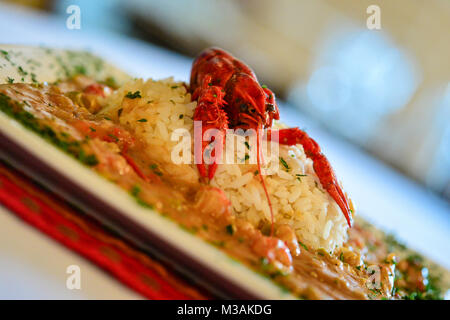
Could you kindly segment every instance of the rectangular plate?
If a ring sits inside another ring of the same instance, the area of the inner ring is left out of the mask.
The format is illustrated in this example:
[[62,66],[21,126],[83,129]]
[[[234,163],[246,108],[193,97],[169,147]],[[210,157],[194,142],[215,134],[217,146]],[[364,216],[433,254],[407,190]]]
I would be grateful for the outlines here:
[[293,299],[294,297],[268,279],[232,259],[225,253],[199,238],[183,230],[175,222],[164,217],[157,212],[142,207],[125,191],[78,162],[0,111],[0,157],[26,174],[94,217],[126,238],[161,259],[180,272],[191,278],[206,289],[219,297],[226,298],[253,299]]

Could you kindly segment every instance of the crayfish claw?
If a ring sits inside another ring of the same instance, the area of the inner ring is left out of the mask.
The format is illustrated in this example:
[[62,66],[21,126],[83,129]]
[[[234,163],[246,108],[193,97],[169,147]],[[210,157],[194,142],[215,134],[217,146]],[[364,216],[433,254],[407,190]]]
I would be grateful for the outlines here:
[[352,213],[351,212],[347,199],[343,194],[341,188],[333,183],[326,189],[327,191],[330,195],[336,202],[340,208],[345,217],[349,227],[352,227],[353,223]]

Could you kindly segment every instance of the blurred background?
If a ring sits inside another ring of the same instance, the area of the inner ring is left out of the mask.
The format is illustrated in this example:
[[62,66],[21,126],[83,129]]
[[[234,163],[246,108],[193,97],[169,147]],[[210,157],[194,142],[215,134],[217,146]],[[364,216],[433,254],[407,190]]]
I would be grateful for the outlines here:
[[160,1],[156,0],[131,0],[127,1],[109,0],[19,0],[10,2],[67,18],[67,6],[74,4],[81,6],[83,29],[105,30],[151,42],[192,57],[205,47],[213,45],[225,48],[252,66],[262,82],[271,87],[281,99],[288,102],[334,135],[347,139],[450,201],[450,2],[446,0],[384,0],[376,1],[380,15],[381,29],[369,29],[366,22],[375,13],[366,9],[375,1],[357,0],[284,0],[280,1],[262,0],[221,1],[187,0]]

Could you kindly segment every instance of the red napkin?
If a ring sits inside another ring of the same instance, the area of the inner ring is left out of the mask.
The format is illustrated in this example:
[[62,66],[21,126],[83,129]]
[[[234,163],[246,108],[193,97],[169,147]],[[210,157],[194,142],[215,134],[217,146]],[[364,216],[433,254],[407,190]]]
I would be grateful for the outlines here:
[[145,297],[151,299],[204,299],[208,296],[175,274],[159,262],[139,250],[129,243],[103,228],[89,217],[71,207],[57,196],[41,188],[15,170],[5,165],[0,162],[0,203],[29,224],[40,230],[61,244],[83,256],[108,272],[120,281]]

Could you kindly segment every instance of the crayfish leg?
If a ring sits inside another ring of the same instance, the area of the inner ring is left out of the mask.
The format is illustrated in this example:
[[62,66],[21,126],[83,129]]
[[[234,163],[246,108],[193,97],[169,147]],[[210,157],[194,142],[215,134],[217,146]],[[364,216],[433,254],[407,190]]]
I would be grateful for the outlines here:
[[208,179],[211,180],[213,179],[218,166],[217,162],[212,163],[214,164],[209,165],[208,170]]
[[[193,96],[197,97],[197,106],[195,110],[193,120],[201,122],[201,135],[195,136],[195,153],[194,155],[201,178],[208,177],[210,181],[213,178],[217,168],[217,162],[221,159],[223,146],[225,142],[225,133],[228,128],[228,118],[224,108],[225,103],[224,98],[225,94],[221,87],[212,85],[212,78],[208,75],[203,80],[203,85],[195,90]],[[215,149],[211,151],[210,155],[214,154],[214,162],[208,165],[204,161],[205,150],[209,147],[208,141],[203,141],[205,135],[212,129],[219,131],[210,136],[212,142],[218,139],[220,140],[215,142]]]

